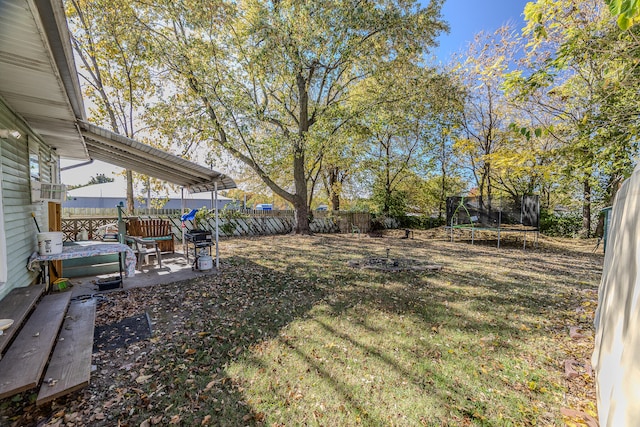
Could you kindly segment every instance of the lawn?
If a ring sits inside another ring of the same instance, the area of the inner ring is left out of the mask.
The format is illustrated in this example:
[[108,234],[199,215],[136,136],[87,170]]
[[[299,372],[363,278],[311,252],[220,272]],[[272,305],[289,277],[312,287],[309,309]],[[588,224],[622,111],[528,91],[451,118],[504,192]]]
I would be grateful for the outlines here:
[[[222,263],[220,273],[191,281],[109,294],[98,309],[98,324],[110,323],[147,312],[153,324],[153,336],[114,350],[100,346],[93,355],[96,368],[89,387],[51,406],[35,410],[28,393],[0,404],[0,425],[85,425],[110,426],[191,425],[456,426],[508,426],[581,424],[578,417],[568,418],[565,408],[595,415],[594,384],[588,361],[593,347],[593,320],[603,255],[590,253],[596,242],[542,238],[539,247],[522,250],[522,243],[503,241],[499,251],[494,242],[469,243],[447,241],[441,231],[415,232],[415,239],[401,239],[399,230],[380,238],[352,235],[280,236],[226,240],[221,243]],[[389,257],[408,259],[415,265],[442,264],[442,271],[387,272],[349,267],[347,262],[370,257],[384,258],[389,248]],[[573,373],[566,375],[565,360],[572,360]]]

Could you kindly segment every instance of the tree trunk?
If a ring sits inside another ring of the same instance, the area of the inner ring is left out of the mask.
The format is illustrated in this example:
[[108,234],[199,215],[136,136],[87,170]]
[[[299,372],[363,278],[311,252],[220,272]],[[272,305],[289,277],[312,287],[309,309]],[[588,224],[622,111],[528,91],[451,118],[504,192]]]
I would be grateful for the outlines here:
[[131,170],[126,170],[126,180],[127,184],[126,195],[126,201],[127,201],[126,205],[127,215],[133,215],[135,206],[134,204],[133,183],[133,178]]
[[307,82],[300,72],[298,73],[296,79],[299,97],[299,103],[298,138],[295,140],[293,150],[293,172],[295,190],[294,205],[296,219],[295,234],[311,234],[309,223],[309,211],[307,201],[307,181],[305,171],[305,139],[309,129],[308,99]]
[[332,190],[331,199],[332,210],[335,211],[339,211],[340,209],[340,198],[338,193],[334,190]]
[[295,223],[294,232],[296,234],[300,234],[307,235],[311,234],[309,220],[309,211],[305,198],[298,198],[298,202],[294,203],[295,215],[296,225]]
[[307,182],[305,178],[304,167],[304,153],[298,144],[293,162],[294,164],[294,176],[295,194],[293,202],[295,211],[296,222],[295,231],[296,234],[311,234],[309,226],[309,211],[307,201]]
[[583,237],[587,238],[591,237],[591,189],[588,177],[583,184],[583,194],[584,198],[583,205],[583,227],[582,233]]
[[390,165],[391,164],[390,157],[390,141],[388,140],[385,146],[385,189],[384,200],[383,213],[388,217],[390,212],[391,198],[391,188]]
[[446,142],[444,138],[442,138],[441,149],[442,147],[441,154],[441,173],[442,177],[441,184],[441,191],[439,203],[439,210],[438,217],[440,221],[443,218],[444,208],[445,210],[446,196]]
[[332,211],[339,211],[340,207],[340,195],[337,189],[339,182],[339,176],[340,172],[338,167],[330,167],[328,174],[328,190],[330,202],[332,206]]

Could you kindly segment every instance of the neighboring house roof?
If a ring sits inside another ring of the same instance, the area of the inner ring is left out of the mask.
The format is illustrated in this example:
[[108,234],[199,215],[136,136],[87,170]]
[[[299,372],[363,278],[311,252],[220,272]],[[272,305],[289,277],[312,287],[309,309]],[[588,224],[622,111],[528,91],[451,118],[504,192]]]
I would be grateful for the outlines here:
[[217,182],[217,189],[236,188],[235,182],[223,174],[86,122],[83,102],[63,5],[61,0],[0,0],[0,15],[2,19],[0,32],[0,97],[19,115],[62,157],[72,159],[97,159],[186,187],[195,192],[213,190]]
[[[113,182],[109,182],[80,187],[67,192],[69,198],[126,198],[126,181],[122,178],[116,178]],[[185,193],[183,198],[191,200],[201,200],[208,203],[211,199],[210,193]],[[170,190],[165,194],[159,194],[152,192],[152,198],[166,197],[170,199],[181,199],[181,192]],[[142,191],[134,191],[136,197],[146,197],[146,193]],[[230,198],[218,195],[218,200],[225,201],[232,201]]]

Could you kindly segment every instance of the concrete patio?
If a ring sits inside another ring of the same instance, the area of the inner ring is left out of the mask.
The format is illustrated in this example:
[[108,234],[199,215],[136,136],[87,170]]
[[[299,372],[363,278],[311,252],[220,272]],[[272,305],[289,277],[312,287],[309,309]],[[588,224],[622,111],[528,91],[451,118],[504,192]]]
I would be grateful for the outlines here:
[[191,255],[188,262],[183,253],[177,251],[174,253],[166,253],[162,254],[162,267],[159,266],[153,257],[150,263],[142,266],[140,270],[136,269],[136,274],[132,277],[123,277],[123,287],[110,290],[99,291],[97,281],[101,279],[117,276],[118,275],[113,273],[95,276],[77,277],[69,279],[69,282],[72,287],[72,298],[99,293],[105,293],[118,291],[141,287],[146,287],[191,279],[208,275],[217,274],[216,268],[206,271],[192,270],[193,257]]

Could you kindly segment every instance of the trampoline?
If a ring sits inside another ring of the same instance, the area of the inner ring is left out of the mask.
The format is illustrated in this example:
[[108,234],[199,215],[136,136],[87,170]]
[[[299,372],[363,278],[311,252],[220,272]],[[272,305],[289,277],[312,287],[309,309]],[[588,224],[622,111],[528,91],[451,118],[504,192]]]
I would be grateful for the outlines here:
[[521,233],[523,237],[523,249],[526,249],[527,235],[533,232],[534,245],[537,246],[539,231],[539,198],[536,194],[515,199],[494,199],[475,197],[456,196],[447,198],[447,228],[450,232],[450,241],[454,241],[455,230],[466,230],[471,232],[471,243],[474,244],[477,231],[497,233],[497,247],[500,248],[501,238],[502,233]]

